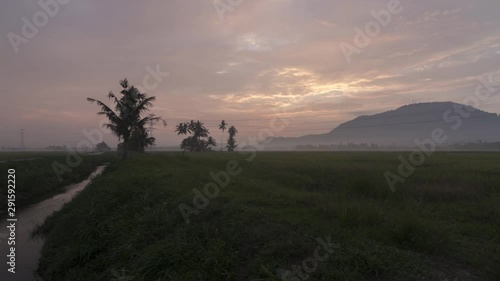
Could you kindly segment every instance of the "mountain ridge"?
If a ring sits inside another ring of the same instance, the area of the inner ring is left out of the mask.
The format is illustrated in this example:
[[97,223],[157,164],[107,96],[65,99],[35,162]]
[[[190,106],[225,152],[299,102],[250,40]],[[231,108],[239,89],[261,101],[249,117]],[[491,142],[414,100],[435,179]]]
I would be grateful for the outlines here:
[[348,143],[370,143],[382,145],[399,145],[403,146],[414,145],[414,140],[428,138],[434,129],[441,128],[447,133],[448,138],[447,143],[471,142],[480,140],[485,142],[492,141],[500,141],[500,115],[480,110],[471,106],[452,102],[425,102],[405,105],[395,109],[371,115],[362,115],[341,124],[324,134],[313,134],[296,137],[279,137],[269,138],[269,147],[294,147],[298,145],[322,145]]

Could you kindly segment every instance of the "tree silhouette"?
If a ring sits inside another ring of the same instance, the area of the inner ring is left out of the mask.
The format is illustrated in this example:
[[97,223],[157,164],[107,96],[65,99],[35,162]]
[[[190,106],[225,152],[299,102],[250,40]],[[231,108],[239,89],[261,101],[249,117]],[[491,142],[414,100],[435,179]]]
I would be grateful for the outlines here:
[[181,142],[181,148],[185,151],[195,152],[210,151],[212,146],[216,146],[215,140],[211,137],[208,129],[204,125],[200,120],[196,121],[192,120],[188,122],[181,123],[177,125],[175,130],[178,135],[190,135]]
[[211,147],[213,146],[215,147],[217,145],[215,139],[210,136],[209,136],[207,140],[208,150],[211,151]]
[[129,150],[141,152],[141,153],[145,152],[145,148],[152,146],[153,146],[156,140],[154,137],[150,137],[149,134],[148,130],[141,126],[133,130],[129,141]]
[[185,135],[192,132],[189,131],[189,123],[179,123],[176,127],[176,131],[178,135]]
[[122,95],[119,99],[113,92],[109,92],[108,98],[112,100],[115,105],[115,111],[101,101],[91,98],[86,98],[89,102],[98,104],[102,109],[96,114],[106,116],[110,122],[102,126],[107,128],[123,142],[122,159],[128,159],[129,141],[133,134],[140,147],[144,148],[148,144],[154,143],[154,138],[149,138],[144,128],[147,123],[153,124],[161,121],[166,125],[164,120],[154,114],[149,114],[143,117],[143,113],[147,112],[157,97],[149,97],[144,93],[140,93],[136,87],[130,85],[126,78],[119,82],[122,89],[120,93]]
[[[222,132],[221,139],[221,146],[223,142],[224,131],[226,130],[226,126],[228,125],[225,120],[222,120],[220,124],[219,123],[219,128]],[[222,145],[220,149],[222,152]]]
[[228,142],[227,140],[227,145],[228,151],[234,151],[237,146],[236,142],[235,137],[238,132],[238,130],[233,126],[231,126],[228,131],[229,135]]

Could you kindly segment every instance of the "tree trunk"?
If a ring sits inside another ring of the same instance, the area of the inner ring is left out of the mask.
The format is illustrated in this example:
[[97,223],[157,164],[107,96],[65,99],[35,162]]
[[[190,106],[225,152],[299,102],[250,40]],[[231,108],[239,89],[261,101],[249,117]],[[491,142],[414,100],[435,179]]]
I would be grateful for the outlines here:
[[129,141],[128,138],[124,138],[123,145],[122,160],[124,160],[128,159],[128,145]]
[[223,141],[224,131],[222,131],[221,140],[220,146],[221,145],[220,151],[224,150],[223,149]]

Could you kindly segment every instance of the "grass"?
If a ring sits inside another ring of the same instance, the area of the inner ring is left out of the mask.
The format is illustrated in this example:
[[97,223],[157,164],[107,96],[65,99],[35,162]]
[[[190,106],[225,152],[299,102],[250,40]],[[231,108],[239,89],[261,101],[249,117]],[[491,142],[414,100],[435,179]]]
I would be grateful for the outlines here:
[[19,151],[3,151],[1,152],[0,153],[0,161],[9,161],[25,159],[40,158],[46,156],[53,156],[56,154],[63,154],[63,152],[35,152],[25,151],[27,152]]
[[[0,193],[0,201],[2,205],[0,212],[0,217],[5,216],[7,203],[7,174],[9,169],[15,169],[16,203],[16,211],[34,203],[38,202],[51,196],[61,191],[63,187],[69,184],[81,181],[88,177],[97,166],[115,158],[114,154],[91,155],[81,155],[83,161],[79,165],[67,172],[61,174],[61,182],[51,164],[57,162],[66,165],[66,160],[67,154],[60,152],[55,153],[11,152],[4,152],[0,154],[0,158],[8,162],[0,162],[0,170],[5,180],[5,186]],[[16,159],[32,159],[33,160],[21,161],[12,161]]]
[[[278,280],[280,272],[291,270],[313,256],[319,239],[331,238],[336,247],[325,261],[318,262],[316,269],[306,274],[309,280],[399,280],[403,281],[420,280],[500,280],[500,244],[498,240],[500,229],[500,153],[435,153],[392,194],[383,176],[386,170],[396,171],[399,162],[396,153],[349,153],[291,152],[285,153],[259,153],[253,162],[246,161],[247,155],[224,153],[179,154],[163,153],[135,156],[129,161],[113,163],[69,204],[49,218],[38,231],[46,236],[39,271],[45,280],[207,280]],[[179,204],[193,205],[193,188],[200,188],[213,181],[208,173],[223,171],[230,160],[236,160],[242,169],[207,207],[190,217],[190,224],[186,224],[179,210]]]

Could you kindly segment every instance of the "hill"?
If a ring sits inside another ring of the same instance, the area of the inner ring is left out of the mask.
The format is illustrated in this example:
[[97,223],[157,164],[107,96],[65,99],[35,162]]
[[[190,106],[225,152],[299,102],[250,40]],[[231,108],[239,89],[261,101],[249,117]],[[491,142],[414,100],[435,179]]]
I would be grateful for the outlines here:
[[293,138],[286,138],[280,137],[272,138],[268,148],[292,148],[298,145],[322,145],[346,143],[372,143],[380,145],[413,146],[416,139],[420,140],[431,137],[432,132],[437,128],[443,129],[448,137],[447,144],[481,141],[488,142],[500,141],[500,116],[494,113],[489,113],[466,105],[450,102],[434,102],[432,103],[420,103],[403,106],[397,109],[367,116],[360,116],[350,121],[341,124],[328,133],[316,135],[309,135]]

